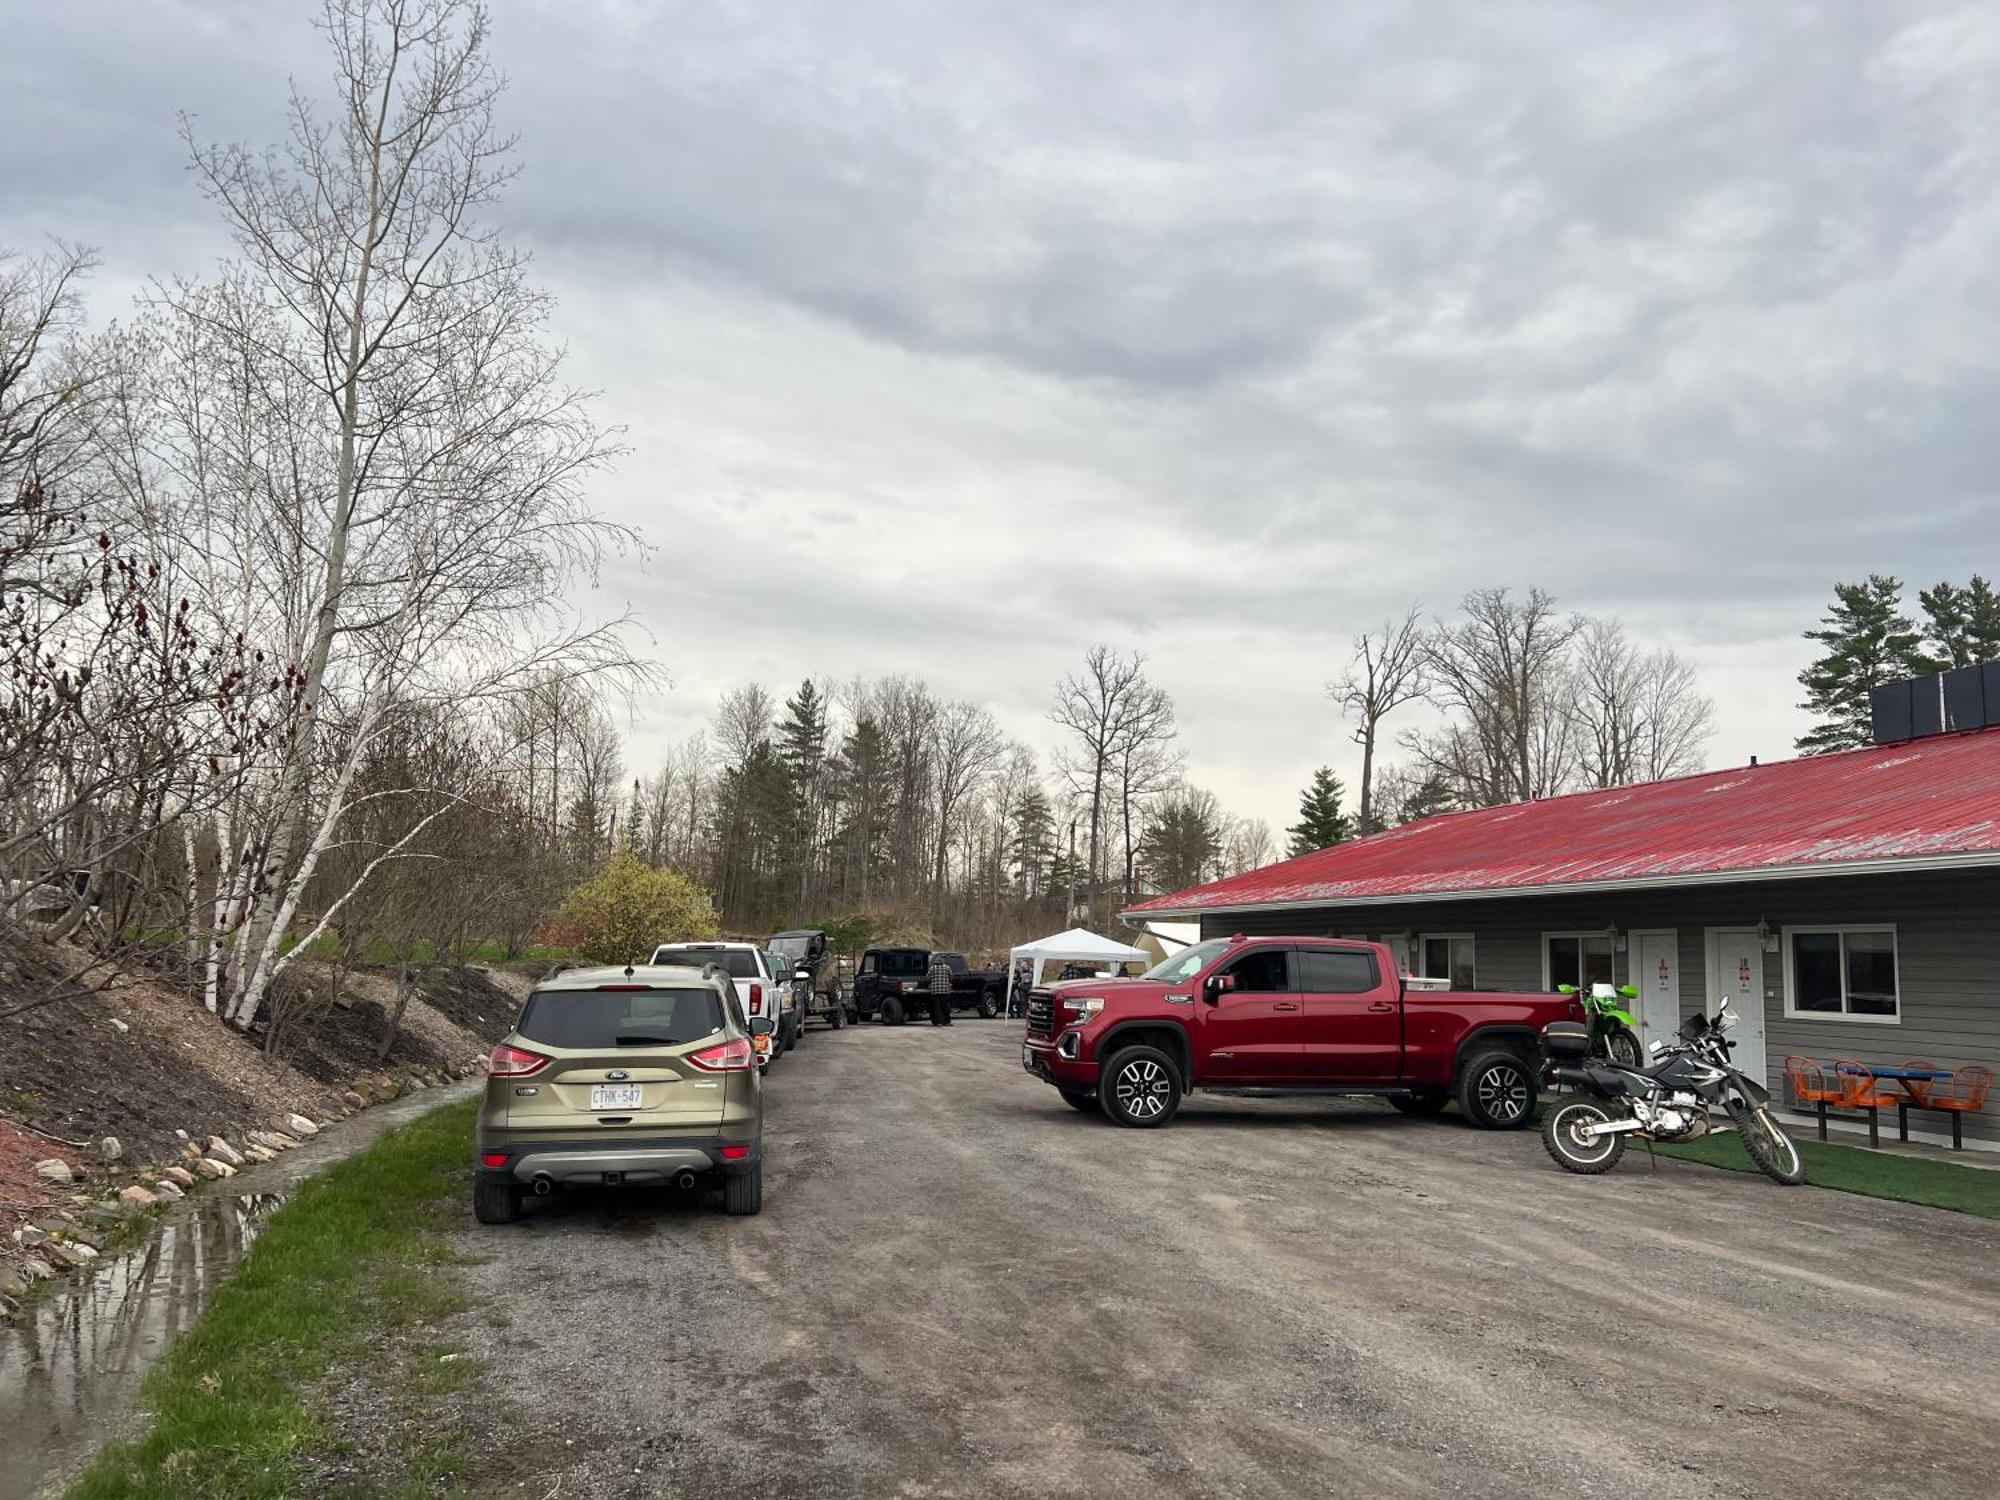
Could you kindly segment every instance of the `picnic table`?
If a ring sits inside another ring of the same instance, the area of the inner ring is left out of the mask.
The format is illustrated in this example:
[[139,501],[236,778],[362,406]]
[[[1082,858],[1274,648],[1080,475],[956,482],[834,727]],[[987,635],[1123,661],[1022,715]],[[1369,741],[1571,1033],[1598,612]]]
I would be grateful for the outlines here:
[[[1835,1064],[1836,1073],[1854,1087],[1842,1103],[1845,1107],[1865,1110],[1868,1116],[1870,1147],[1879,1147],[1878,1108],[1892,1104],[1897,1108],[1899,1141],[1908,1143],[1908,1112],[1911,1107],[1926,1108],[1932,1107],[1923,1090],[1912,1085],[1951,1081],[1955,1070],[1923,1066],[1879,1065],[1843,1060]],[[1896,1083],[1900,1088],[1896,1095],[1876,1093],[1869,1079]],[[1954,1146],[1962,1150],[1957,1116],[1953,1115]],[[1821,1138],[1824,1139],[1824,1105],[1821,1107]],[[1867,1078],[1862,1078],[1856,1069],[1865,1070]]]

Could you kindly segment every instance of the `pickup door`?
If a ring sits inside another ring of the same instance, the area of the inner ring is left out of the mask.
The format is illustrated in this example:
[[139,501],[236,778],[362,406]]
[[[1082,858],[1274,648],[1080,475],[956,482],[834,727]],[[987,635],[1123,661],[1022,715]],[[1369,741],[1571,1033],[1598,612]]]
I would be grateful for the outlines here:
[[1386,975],[1373,948],[1302,947],[1294,953],[1294,977],[1301,1005],[1299,1071],[1302,1083],[1381,1085],[1398,1081],[1401,1075],[1402,1043],[1400,984],[1395,975]]
[[[1295,1080],[1301,1039],[1302,998],[1292,985],[1293,950],[1283,945],[1256,946],[1230,960],[1211,977],[1200,1002],[1204,1081],[1220,1084],[1282,1084]],[[1234,987],[1218,988],[1212,981],[1227,975]]]

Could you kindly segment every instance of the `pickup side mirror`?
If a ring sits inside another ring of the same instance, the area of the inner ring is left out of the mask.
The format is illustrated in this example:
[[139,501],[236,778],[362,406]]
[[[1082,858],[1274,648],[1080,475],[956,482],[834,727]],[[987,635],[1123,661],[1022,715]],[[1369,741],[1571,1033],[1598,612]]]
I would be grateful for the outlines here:
[[1210,1004],[1216,1003],[1222,994],[1236,991],[1238,987],[1238,977],[1233,974],[1223,974],[1212,977],[1208,982],[1206,988],[1206,996]]
[[775,1021],[770,1017],[761,1015],[750,1018],[748,1022],[748,1031],[751,1036],[769,1036],[775,1031]]

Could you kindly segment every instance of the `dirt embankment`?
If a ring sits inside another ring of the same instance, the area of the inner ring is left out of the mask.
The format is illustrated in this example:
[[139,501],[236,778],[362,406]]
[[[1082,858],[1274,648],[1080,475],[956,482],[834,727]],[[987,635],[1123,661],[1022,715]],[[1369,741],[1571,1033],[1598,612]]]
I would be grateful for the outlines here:
[[[0,1271],[31,1259],[15,1232],[39,1216],[64,1213],[133,1184],[155,1186],[153,1167],[181,1162],[190,1140],[198,1145],[217,1135],[242,1146],[254,1132],[281,1130],[288,1116],[322,1123],[406,1090],[466,1072],[508,1028],[527,989],[515,977],[433,966],[424,972],[392,1035],[388,1022],[395,991],[393,975],[347,971],[337,996],[284,1033],[282,1056],[265,1052],[260,1034],[234,1031],[193,999],[143,971],[94,969],[80,950],[29,940],[0,946]],[[293,984],[328,986],[331,973],[299,966]],[[36,1169],[51,1159],[66,1163],[74,1182]]]

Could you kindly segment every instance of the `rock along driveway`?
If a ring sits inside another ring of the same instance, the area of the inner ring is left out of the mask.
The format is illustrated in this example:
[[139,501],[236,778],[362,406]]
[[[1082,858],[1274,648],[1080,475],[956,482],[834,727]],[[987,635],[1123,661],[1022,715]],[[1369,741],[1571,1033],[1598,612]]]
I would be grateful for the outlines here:
[[518,1226],[463,1231],[479,1308],[452,1331],[490,1361],[495,1390],[477,1490],[543,1496],[1756,1496],[1986,1493],[2000,1460],[2000,1228],[1995,1222],[1864,1199],[1635,1154],[1605,1179],[1559,1173],[1535,1137],[1404,1119],[1371,1102],[1195,1099],[1166,1131],[1123,1131],[1074,1112],[1017,1067],[1019,1023],[961,1020],[953,1026],[813,1032],[768,1082],[766,1209],[742,1221],[664,1193],[587,1193],[534,1208]]

